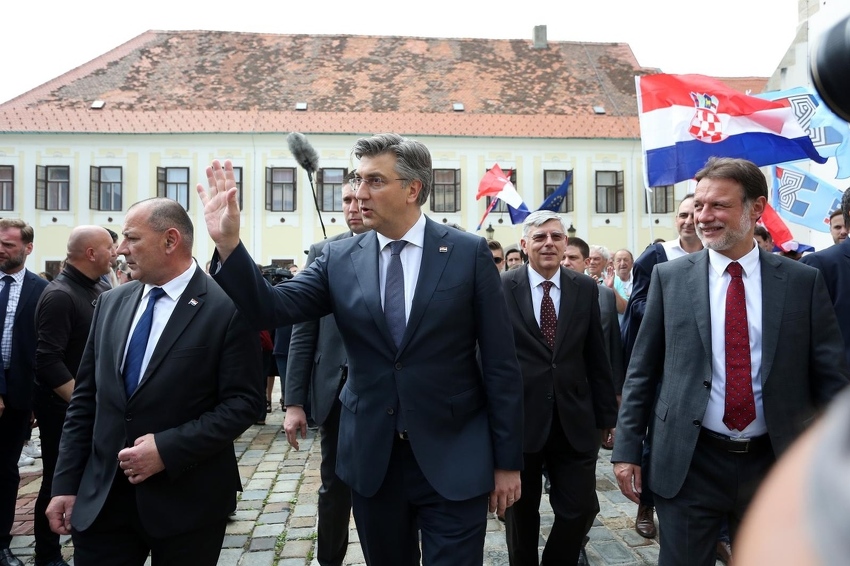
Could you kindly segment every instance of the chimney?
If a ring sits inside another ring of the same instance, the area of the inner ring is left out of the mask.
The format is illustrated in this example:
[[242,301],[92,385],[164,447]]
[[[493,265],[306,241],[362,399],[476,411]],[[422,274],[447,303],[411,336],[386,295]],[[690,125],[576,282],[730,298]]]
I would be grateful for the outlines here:
[[547,33],[547,29],[546,25],[538,25],[534,27],[533,34],[533,49],[544,49],[548,48]]

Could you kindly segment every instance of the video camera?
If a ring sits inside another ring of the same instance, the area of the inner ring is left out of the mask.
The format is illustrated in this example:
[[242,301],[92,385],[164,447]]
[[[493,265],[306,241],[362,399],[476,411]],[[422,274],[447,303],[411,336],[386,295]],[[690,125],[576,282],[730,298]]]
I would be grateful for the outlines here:
[[262,276],[273,285],[277,285],[293,278],[293,274],[287,269],[281,268],[276,265],[262,266]]

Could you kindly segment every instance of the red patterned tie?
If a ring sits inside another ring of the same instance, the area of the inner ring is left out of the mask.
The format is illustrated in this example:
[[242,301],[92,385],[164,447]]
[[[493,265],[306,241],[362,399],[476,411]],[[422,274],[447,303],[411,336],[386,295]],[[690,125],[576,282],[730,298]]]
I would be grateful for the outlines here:
[[550,348],[554,350],[557,317],[555,311],[553,300],[550,296],[550,290],[553,284],[550,280],[542,282],[544,294],[541,304],[540,317],[540,324],[541,330]]
[[731,430],[743,431],[755,418],[756,414],[752,385],[752,377],[745,293],[741,265],[733,261],[727,268],[731,278],[726,297],[725,335],[726,373],[725,411],[723,419],[724,424]]

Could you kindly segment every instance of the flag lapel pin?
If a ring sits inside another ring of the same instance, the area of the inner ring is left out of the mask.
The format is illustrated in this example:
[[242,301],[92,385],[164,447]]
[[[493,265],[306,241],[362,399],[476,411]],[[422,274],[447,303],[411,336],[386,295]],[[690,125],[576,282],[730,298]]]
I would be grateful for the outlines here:
[[198,301],[194,298],[193,298],[191,299],[190,299],[188,304],[193,307],[198,305]]
[[446,246],[440,246],[439,249],[439,253],[447,253],[448,251],[448,247]]

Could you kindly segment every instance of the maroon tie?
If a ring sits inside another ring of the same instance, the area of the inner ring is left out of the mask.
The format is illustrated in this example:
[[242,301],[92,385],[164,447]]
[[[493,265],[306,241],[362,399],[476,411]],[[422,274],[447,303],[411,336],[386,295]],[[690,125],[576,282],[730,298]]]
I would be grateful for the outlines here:
[[731,278],[726,297],[725,335],[726,377],[725,409],[723,423],[731,430],[743,431],[755,418],[756,414],[752,385],[752,377],[745,293],[741,265],[733,261],[727,268]]
[[553,285],[552,281],[544,281],[542,284],[544,292],[543,298],[541,303],[540,318],[540,324],[541,330],[550,348],[554,350],[556,327],[557,319],[553,301],[549,294],[550,290]]

